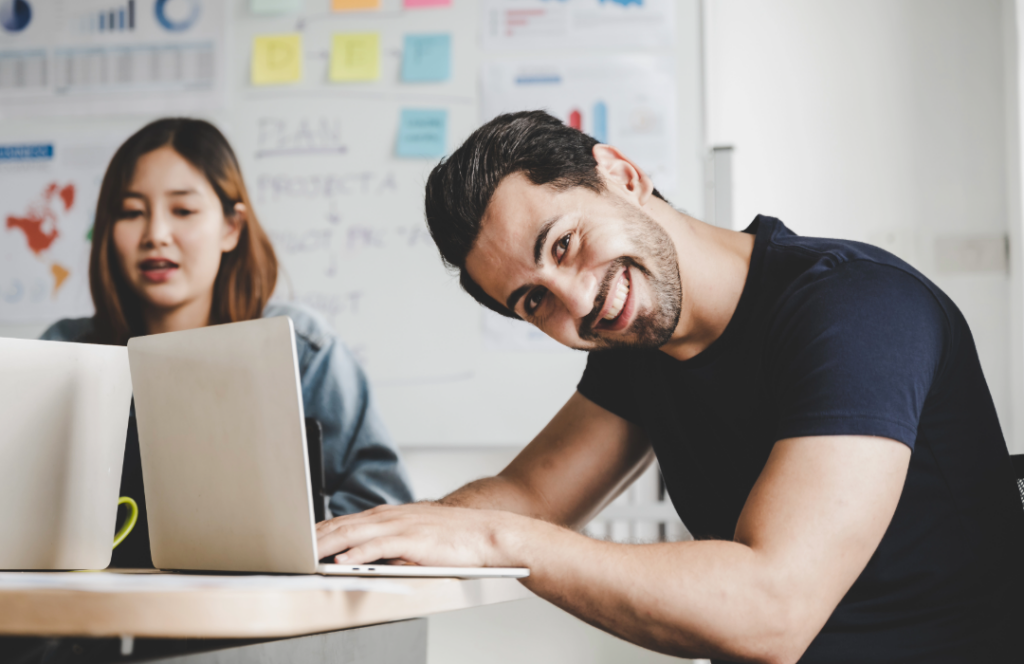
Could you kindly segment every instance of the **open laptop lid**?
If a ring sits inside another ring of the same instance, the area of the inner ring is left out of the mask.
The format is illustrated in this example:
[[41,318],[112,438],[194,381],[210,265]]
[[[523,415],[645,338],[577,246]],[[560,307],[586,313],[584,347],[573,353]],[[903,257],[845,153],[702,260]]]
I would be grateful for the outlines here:
[[310,573],[317,571],[316,544],[301,395],[292,322],[285,316],[134,338],[128,344],[154,567],[162,569]]
[[0,533],[0,569],[101,569],[110,563],[125,441],[132,391],[127,352],[123,347],[16,339],[0,339]]

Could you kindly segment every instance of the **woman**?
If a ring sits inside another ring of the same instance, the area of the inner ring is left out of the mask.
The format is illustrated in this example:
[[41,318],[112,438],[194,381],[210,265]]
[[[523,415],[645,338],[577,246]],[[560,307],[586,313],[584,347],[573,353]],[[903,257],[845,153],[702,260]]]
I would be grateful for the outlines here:
[[[278,268],[272,245],[255,217],[234,153],[223,135],[211,123],[190,119],[162,119],[147,125],[126,141],[115,154],[104,176],[97,205],[90,260],[90,288],[97,313],[92,318],[60,320],[44,333],[43,339],[125,345],[130,337],[279,315],[289,315],[294,323],[305,415],[319,421],[323,430],[324,467],[330,511],[335,515],[357,512],[379,504],[410,502],[412,498],[400,459],[374,409],[367,381],[349,351],[316,314],[292,304],[267,304],[275,286]],[[151,566],[137,438],[130,426],[120,493],[140,502],[140,519],[132,534],[114,553],[113,566]]]

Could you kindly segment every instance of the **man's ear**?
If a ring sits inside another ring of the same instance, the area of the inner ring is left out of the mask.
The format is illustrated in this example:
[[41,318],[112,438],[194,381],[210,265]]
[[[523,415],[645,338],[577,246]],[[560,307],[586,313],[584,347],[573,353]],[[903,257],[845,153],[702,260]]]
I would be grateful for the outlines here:
[[628,197],[634,199],[640,207],[646,204],[652,195],[654,188],[653,182],[636,164],[627,158],[617,148],[603,144],[596,144],[593,148],[592,154],[597,162],[597,169],[609,187],[618,188]]
[[244,203],[239,202],[234,205],[233,214],[229,215],[225,215],[224,221],[223,232],[221,238],[220,246],[222,253],[227,253],[234,250],[238,243],[242,229],[247,222],[248,218],[248,211]]

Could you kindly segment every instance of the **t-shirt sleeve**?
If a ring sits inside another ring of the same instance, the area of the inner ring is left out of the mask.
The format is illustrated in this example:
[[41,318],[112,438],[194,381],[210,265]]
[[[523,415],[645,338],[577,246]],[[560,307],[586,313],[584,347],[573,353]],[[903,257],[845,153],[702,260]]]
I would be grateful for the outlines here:
[[899,268],[862,261],[842,265],[794,291],[782,304],[766,340],[766,373],[769,391],[776,393],[779,413],[777,440],[800,436],[861,435],[888,437],[914,447],[919,419],[934,378],[940,370],[951,326],[941,303],[921,279]]
[[584,373],[577,387],[577,391],[589,400],[608,411],[635,424],[641,424],[636,402],[635,391],[629,387],[634,384],[635,355],[629,351],[612,350],[590,351]]

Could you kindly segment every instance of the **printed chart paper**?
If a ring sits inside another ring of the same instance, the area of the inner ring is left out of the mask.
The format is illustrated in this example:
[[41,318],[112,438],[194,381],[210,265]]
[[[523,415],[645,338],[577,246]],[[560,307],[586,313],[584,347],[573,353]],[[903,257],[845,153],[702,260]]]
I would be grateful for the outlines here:
[[486,49],[519,50],[532,50],[538,47],[574,48],[583,47],[604,47],[650,49],[671,47],[675,36],[675,0],[485,0],[481,9],[483,43]]
[[95,206],[104,167],[118,145],[113,141],[93,144],[48,140],[44,141],[0,145],[0,322],[9,323],[53,322],[60,318],[90,316],[93,312],[88,280],[88,263]]
[[659,191],[671,200],[678,187],[676,91],[671,60],[666,57],[647,55],[618,56],[491,62],[484,69],[481,122],[485,122],[502,113],[525,110],[544,109],[564,122],[593,136],[600,141],[614,146],[636,162],[651,177]]
[[[224,65],[225,4],[217,0],[22,0],[31,10],[17,23],[0,23],[0,116],[67,115],[125,113],[177,113],[214,108],[223,105]],[[11,3],[0,1],[0,12]]]

